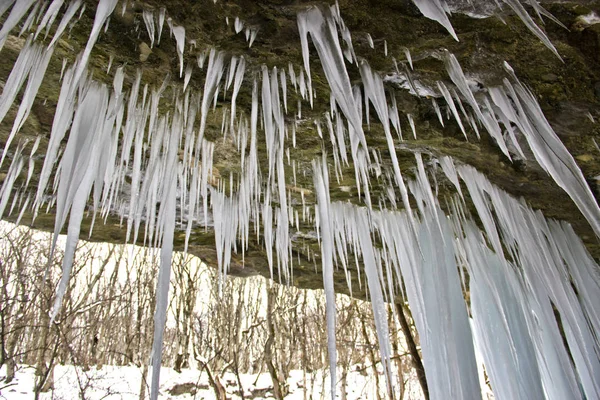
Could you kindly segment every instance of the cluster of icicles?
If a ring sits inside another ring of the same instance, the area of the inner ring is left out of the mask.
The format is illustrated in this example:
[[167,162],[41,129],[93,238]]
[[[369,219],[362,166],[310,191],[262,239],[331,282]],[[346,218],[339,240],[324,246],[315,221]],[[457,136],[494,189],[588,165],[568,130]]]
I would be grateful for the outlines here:
[[[363,271],[375,317],[384,368],[389,377],[391,356],[385,305],[400,294],[409,302],[419,334],[431,399],[481,398],[475,348],[481,356],[496,396],[501,399],[567,399],[600,398],[600,314],[596,306],[600,301],[599,268],[569,225],[549,220],[497,188],[474,169],[445,157],[424,161],[422,153],[415,153],[416,178],[408,182],[401,174],[393,131],[403,140],[396,98],[387,93],[381,76],[355,54],[350,33],[343,22],[337,6],[309,9],[297,15],[304,65],[270,70],[264,66],[247,77],[247,60],[212,49],[199,54],[196,65],[206,73],[202,93],[189,89],[193,66],[187,65],[183,87],[164,84],[157,89],[142,84],[139,71],[130,89],[124,91],[125,67],[115,68],[112,89],[88,75],[88,62],[92,49],[117,4],[117,0],[99,0],[88,44],[72,65],[63,62],[61,90],[37,188],[30,189],[40,137],[26,155],[26,139],[12,146],[32,107],[59,38],[83,14],[82,0],[62,1],[17,0],[0,2],[0,17],[13,6],[0,31],[0,47],[29,11],[19,35],[28,35],[0,96],[0,123],[23,88],[22,99],[0,161],[12,160],[0,191],[0,217],[20,207],[19,222],[28,209],[36,216],[42,206],[56,211],[54,242],[69,219],[62,275],[51,316],[57,317],[67,285],[85,210],[106,220],[112,212],[126,219],[127,241],[137,242],[143,221],[145,245],[162,246],[156,305],[151,398],[157,398],[175,229],[184,229],[186,252],[193,228],[201,224],[214,230],[221,280],[226,276],[233,252],[245,252],[252,231],[264,245],[269,267],[288,283],[293,280],[292,229],[303,223],[314,224],[320,246],[327,310],[332,389],[336,387],[334,267],[342,267],[352,292],[350,260],[356,260],[356,273]],[[525,157],[523,137],[537,161],[571,197],[600,237],[600,211],[577,165],[545,119],[532,93],[521,84],[508,64],[504,85],[473,94],[455,56],[443,54],[452,84],[439,81],[432,105],[442,126],[451,116],[467,137],[466,121],[479,138],[479,129],[484,128],[508,158]],[[333,150],[330,158],[316,159],[309,173],[314,177],[315,207],[307,206],[302,189],[302,212],[298,212],[289,187],[296,186],[296,164],[290,157],[290,142],[294,150],[303,101],[311,105],[316,97],[312,84],[308,35],[314,44],[330,89],[330,111],[315,123],[320,138]],[[206,139],[207,119],[221,92],[231,90],[230,109],[223,113],[222,134],[235,144],[240,157],[240,176],[230,176],[228,187],[213,176],[214,143]],[[383,170],[376,152],[368,148],[363,123],[370,120],[371,106],[384,130],[392,166],[385,171],[388,187],[375,210],[370,191],[373,172]],[[330,163],[339,182],[343,169],[352,166],[363,207],[329,201]],[[425,16],[438,20],[452,32],[443,0],[414,0]],[[161,9],[156,20],[153,11],[144,11],[143,17],[152,46],[159,43],[167,11]],[[448,216],[442,211],[437,196],[437,182],[429,182],[441,172],[456,188],[456,194],[447,200]],[[185,29],[167,18],[180,60],[180,77],[184,73]],[[249,118],[235,103],[245,81],[252,85],[252,100]],[[295,116],[288,116],[288,81],[300,98]],[[45,28],[47,36],[61,10],[65,11],[48,45],[37,39]],[[359,68],[363,85],[352,85],[346,67],[347,62]],[[465,186],[483,229],[478,228],[467,209],[463,190]],[[265,140],[267,170],[260,169],[257,141]],[[505,0],[531,27],[518,0]],[[161,105],[170,89],[169,112],[161,114]],[[404,67],[412,94],[420,93]],[[233,26],[238,34],[245,26],[237,17]],[[566,347],[553,310],[559,313]],[[246,30],[251,46],[257,31]],[[286,161],[293,171],[293,179],[286,175]],[[414,137],[416,133],[414,120],[407,115]],[[397,208],[396,191],[400,195],[403,211]],[[27,167],[27,179],[17,180]],[[542,13],[536,1],[527,1]],[[444,117],[439,101],[446,102]],[[411,207],[411,194],[418,208]]]

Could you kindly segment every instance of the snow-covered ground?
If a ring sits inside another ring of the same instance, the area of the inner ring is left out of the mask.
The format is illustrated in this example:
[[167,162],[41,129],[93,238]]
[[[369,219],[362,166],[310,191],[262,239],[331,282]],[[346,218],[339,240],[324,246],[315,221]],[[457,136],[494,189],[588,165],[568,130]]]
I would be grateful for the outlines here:
[[[78,399],[95,400],[138,400],[142,376],[141,369],[131,366],[120,367],[104,366],[99,370],[94,367],[85,372],[79,367],[57,365],[54,374],[54,390],[41,395],[41,399],[64,400]],[[211,400],[216,398],[208,382],[207,373],[200,374],[198,370],[185,369],[178,373],[170,368],[163,368],[161,372],[160,399],[200,399]],[[306,384],[302,371],[294,370],[287,381],[291,392],[285,399],[300,400],[305,398],[322,399],[329,399],[329,377],[325,374],[325,393],[322,393],[323,376],[321,371],[306,375]],[[15,379],[9,384],[4,383],[6,368],[0,368],[0,399],[15,400],[33,400],[34,374],[34,367],[21,365],[16,373]],[[376,398],[375,391],[375,380],[373,375],[358,371],[354,367],[347,377],[347,399],[352,400]],[[263,373],[259,375],[242,374],[241,379],[245,398],[260,399],[273,398],[271,380],[269,374]],[[231,373],[227,373],[221,378],[231,399],[240,399],[236,377]],[[404,399],[421,399],[421,394],[416,382],[408,382]],[[341,390],[339,386],[337,398],[341,398]],[[382,375],[379,382],[384,386],[384,380]]]

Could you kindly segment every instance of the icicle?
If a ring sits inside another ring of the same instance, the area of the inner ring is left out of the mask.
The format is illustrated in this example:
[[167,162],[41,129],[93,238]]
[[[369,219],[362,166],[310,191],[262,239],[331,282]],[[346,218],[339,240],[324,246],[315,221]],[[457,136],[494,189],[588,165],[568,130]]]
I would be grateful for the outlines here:
[[201,107],[201,122],[199,136],[199,140],[203,137],[206,125],[206,121],[210,105],[213,100],[217,96],[218,92],[217,88],[222,77],[224,68],[224,53],[220,51],[216,53],[215,49],[211,49],[209,57],[209,62],[207,68],[207,72],[205,82],[202,102]]
[[151,43],[150,47],[153,48],[154,44],[155,36],[155,29],[154,16],[153,11],[144,9],[143,12],[143,18]]
[[47,148],[46,155],[40,175],[34,206],[36,213],[42,202],[43,196],[47,186],[60,146],[60,144],[64,137],[73,117],[74,105],[74,94],[79,84],[74,79],[75,70],[76,66],[74,66],[67,71],[63,80],[53,123],[49,142]]
[[284,106],[284,110],[287,115],[287,83],[285,71],[286,70],[282,69],[280,71],[280,82],[282,90],[282,94]]
[[408,48],[404,47],[403,49],[408,62],[410,66],[411,70],[414,70],[413,63],[410,51]]
[[[109,75],[110,73],[111,68],[114,60],[114,55],[111,54],[109,57],[109,61],[107,67],[106,74]],[[61,75],[62,77],[62,72]]]
[[374,49],[374,43],[372,38],[370,34],[368,32],[366,35],[367,38],[367,42],[370,48]]
[[254,28],[250,30],[250,39],[248,43],[248,48],[251,48],[256,38],[258,32],[257,29]]
[[239,62],[235,73],[234,86],[231,101],[232,108],[231,113],[231,124],[233,127],[234,119],[236,116],[236,100],[243,81],[246,65],[245,58],[242,57]]
[[164,331],[167,321],[167,311],[169,303],[169,292],[174,235],[176,215],[176,187],[177,179],[176,175],[178,160],[178,142],[177,138],[181,129],[181,122],[174,117],[173,125],[168,150],[166,155],[164,185],[159,213],[162,217],[161,226],[162,236],[162,245],[160,257],[160,266],[156,292],[156,310],[154,316],[154,333],[152,349],[152,379],[150,389],[150,400],[158,400]]
[[361,75],[365,90],[365,98],[371,101],[378,115],[380,121],[383,125],[389,152],[392,159],[395,181],[400,190],[402,198],[403,204],[408,213],[412,224],[414,219],[408,196],[408,193],[404,182],[402,176],[390,128],[388,110],[382,79],[377,73],[373,72],[367,62],[363,61],[361,64]]
[[166,9],[162,6],[159,11],[158,28],[157,46],[158,45],[159,45],[164,24],[166,12]]
[[7,0],[0,2],[0,19],[8,9],[9,8],[12,6],[15,0]]
[[53,47],[63,33],[67,26],[81,6],[83,0],[73,0],[69,5],[68,9],[64,14],[62,19],[54,34],[53,38],[48,47]]
[[0,219],[4,215],[4,211],[7,205],[9,200],[12,193],[13,186],[16,180],[20,174],[24,164],[24,161],[21,155],[24,145],[23,143],[19,145],[16,151],[1,188],[0,189]]
[[323,279],[325,291],[326,303],[327,335],[328,351],[330,371],[331,393],[331,399],[335,400],[336,396],[336,386],[337,382],[336,371],[337,360],[336,351],[336,317],[333,266],[333,250],[334,244],[332,234],[332,225],[330,209],[329,188],[329,179],[325,156],[323,162],[313,161],[314,181],[314,185],[317,196],[317,202],[319,221],[319,225],[322,233],[321,248]]
[[117,0],[100,0],[97,7],[93,26],[87,43],[77,67],[74,77],[74,82],[78,83],[87,68],[87,64],[92,50],[99,36],[100,30],[115,8]]
[[424,16],[437,22],[441,24],[452,36],[456,41],[459,41],[450,21],[447,14],[451,14],[444,0],[412,0],[419,9]]
[[12,129],[6,141],[0,160],[0,166],[1,166],[7,153],[9,147],[16,134],[22,127],[29,114],[34,101],[45,74],[48,65],[54,51],[54,48],[52,48],[40,51],[40,47],[36,46],[36,58],[30,61],[34,64],[29,74],[29,78],[28,83],[22,96],[22,101],[14,121]]
[[34,62],[39,56],[41,49],[37,44],[32,44],[32,38],[30,37],[25,43],[6,81],[0,99],[0,122],[2,122],[16,98],[17,94],[20,90],[25,80],[29,74]]
[[452,96],[443,82],[439,81],[437,83],[439,89],[451,110],[453,115],[459,126],[466,140],[468,140],[465,130],[452,97]]
[[180,70],[180,75],[179,73],[180,79],[183,75],[183,58],[185,46],[185,28],[181,26],[174,26],[172,30],[173,34],[175,37],[177,45],[177,53],[179,58]]
[[49,31],[51,26],[56,18],[65,0],[53,0],[51,4],[48,7],[40,23],[39,23],[34,36],[34,41],[45,27],[46,31],[45,37],[47,37]]
[[234,23],[234,27],[236,35],[237,34],[243,30],[244,26],[243,20],[242,22],[239,18],[240,17],[236,17]]
[[432,97],[432,104],[437,115],[441,125],[444,127],[444,123],[440,108],[435,98]]
[[527,12],[519,0],[503,0],[504,3],[508,4],[519,17],[531,32],[541,40],[543,44],[547,47],[562,61],[563,61],[560,55],[557,50],[544,32],[535,23],[531,17]]
[[[4,22],[0,31],[0,49],[1,51],[7,38],[10,32],[18,23],[29,9],[37,0],[19,0],[14,4],[12,9],[10,13]],[[10,2],[5,0],[6,3],[7,1],[10,6]]]
[[[524,135],[537,161],[570,196],[595,231],[596,235],[600,237],[600,210],[582,173],[572,156],[565,147],[551,127],[532,93],[521,84],[513,74],[514,85],[505,79],[505,86],[510,96],[510,100],[501,97],[493,98],[495,103],[501,107],[509,119],[516,124]],[[514,106],[514,112],[510,108]]]
[[192,73],[193,68],[191,64],[188,64],[186,68],[184,82],[183,91],[185,92],[188,85],[190,81]]
[[74,118],[70,136],[62,158],[59,185],[57,193],[57,205],[53,241],[49,259],[51,261],[59,234],[65,222],[67,215],[70,209],[67,239],[62,266],[62,275],[56,292],[56,296],[50,316],[52,322],[60,311],[63,297],[66,291],[71,271],[75,250],[78,242],[81,222],[96,170],[98,161],[100,144],[105,140],[102,134],[106,115],[108,95],[106,87],[97,85],[91,85],[81,103]]
[[518,279],[512,267],[486,247],[476,238],[472,225],[464,225],[467,235],[464,243],[467,247],[471,297],[474,331],[477,345],[482,350],[486,368],[496,397],[515,399],[544,399],[541,378],[533,349],[533,344],[529,335],[524,314],[527,304],[525,299],[520,299],[513,289],[518,287]]
[[332,92],[341,110],[350,123],[362,146],[367,147],[360,117],[358,113],[347,71],[344,66],[343,57],[338,37],[336,33],[337,29],[334,21],[330,13],[323,15],[322,11],[317,8],[313,8],[298,14],[298,25],[300,33],[304,66],[308,76],[309,86],[311,81],[310,74],[309,53],[307,37],[309,33],[317,50],[323,69]]
[[406,115],[410,125],[413,135],[414,139],[416,140],[417,138],[416,133],[416,129],[414,120],[411,114],[408,114]]

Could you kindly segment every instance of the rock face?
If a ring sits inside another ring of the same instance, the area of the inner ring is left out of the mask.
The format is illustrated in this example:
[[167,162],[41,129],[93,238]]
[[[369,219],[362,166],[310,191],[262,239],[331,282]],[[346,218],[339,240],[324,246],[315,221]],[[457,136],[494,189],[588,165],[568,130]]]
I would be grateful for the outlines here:
[[[530,153],[509,160],[483,128],[480,139],[465,118],[466,137],[444,101],[436,83],[440,81],[452,86],[441,56],[443,48],[456,56],[475,92],[500,84],[507,75],[501,66],[506,60],[537,98],[549,122],[574,157],[595,194],[599,170],[597,145],[599,109],[598,76],[597,16],[598,1],[543,2],[543,6],[570,31],[545,18],[544,30],[564,61],[553,55],[505,3],[501,9],[487,1],[448,1],[451,22],[459,41],[454,40],[437,22],[424,18],[412,2],[399,0],[375,1],[339,1],[340,13],[353,38],[354,52],[385,78],[385,90],[396,98],[404,140],[397,149],[400,166],[408,180],[416,175],[415,150],[434,156],[448,155],[481,171],[496,185],[542,211],[546,216],[571,222],[595,258],[600,255],[594,233],[564,190],[555,184]],[[202,92],[210,48],[224,49],[226,61],[243,55],[247,70],[237,98],[237,109],[249,116],[251,109],[251,79],[261,74],[261,64],[287,71],[288,63],[298,67],[303,65],[296,13],[315,3],[294,1],[174,1],[119,2],[92,51],[88,67],[95,80],[111,85],[117,68],[123,67],[125,89],[133,85],[140,70],[141,85],[173,87]],[[96,15],[95,2],[86,2],[87,8],[77,11],[70,33],[59,40],[31,112],[18,133],[21,139],[31,138],[24,151],[30,150],[36,136],[42,136],[30,185],[36,184],[59,100],[62,59],[69,65],[85,46]],[[290,165],[285,165],[287,187],[307,204],[313,204],[310,162],[324,147],[314,124],[306,122],[322,116],[329,104],[329,87],[316,58],[311,58],[312,86],[316,95],[312,109],[306,100],[298,109],[300,95],[293,92],[288,80],[287,120],[296,119],[296,149],[292,148]],[[204,137],[216,143],[210,183],[216,186],[237,180],[243,166],[235,154],[240,146],[221,127],[231,95],[231,87],[224,97],[217,97],[215,112],[208,116]],[[245,255],[231,254],[235,268],[268,274],[262,235],[257,242],[250,241]],[[193,226],[189,249],[210,261],[217,262],[212,232]],[[366,133],[368,144],[380,159],[382,177],[389,173],[389,154],[381,126],[374,122]],[[118,227],[118,214],[126,211],[112,208],[106,225],[95,223],[92,239],[124,242],[125,230]],[[16,28],[10,34],[2,52],[6,61],[0,67],[0,75],[5,81],[25,41]],[[355,185],[346,172],[330,188],[331,199],[360,203]],[[18,101],[1,124],[0,137],[6,144]],[[292,241],[313,237],[312,223],[302,221]],[[48,215],[39,215],[33,225],[42,229],[53,229],[53,211]],[[125,174],[120,203],[129,203],[131,177]],[[262,137],[258,141],[258,161],[262,171],[268,170]],[[298,285],[320,286],[320,279],[305,278],[300,271],[296,277]],[[175,248],[181,248],[185,240],[185,224],[175,234]],[[310,242],[298,255],[310,258],[316,249]],[[386,185],[372,181],[374,195],[387,191]],[[361,80],[357,69],[348,68],[352,85]],[[432,104],[432,98],[442,107],[443,128]],[[30,223],[30,211],[25,209],[22,222]],[[171,106],[164,91],[162,109]],[[2,174],[8,173],[9,162],[2,163]],[[17,219],[16,209],[4,218]],[[92,222],[84,219],[84,228]],[[9,159],[15,151],[8,149]],[[535,17],[534,9],[526,10]]]

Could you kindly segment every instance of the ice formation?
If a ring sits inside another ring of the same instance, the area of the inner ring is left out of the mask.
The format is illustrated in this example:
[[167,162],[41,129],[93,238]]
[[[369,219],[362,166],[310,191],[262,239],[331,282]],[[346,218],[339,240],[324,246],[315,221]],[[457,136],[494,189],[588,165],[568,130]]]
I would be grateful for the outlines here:
[[[33,143],[19,136],[53,58],[55,46],[82,6],[82,0],[42,2],[25,0],[0,2],[0,17],[10,9],[0,30],[0,50],[13,30],[19,28],[26,38],[0,96],[0,123],[22,93],[0,161],[7,171],[0,192],[0,218],[19,208],[18,221],[30,210],[34,217],[45,207],[55,211],[54,241],[67,224],[67,244],[51,318],[59,316],[84,215],[89,210],[93,221],[115,215],[124,220],[127,241],[161,248],[152,354],[151,399],[157,398],[174,237],[177,230],[185,231],[186,252],[195,229],[213,230],[220,279],[226,279],[235,254],[244,259],[252,237],[262,244],[272,278],[293,284],[295,255],[302,236],[318,242],[327,304],[327,325],[331,387],[336,387],[335,309],[334,272],[341,265],[350,291],[354,273],[363,281],[373,308],[383,370],[391,377],[388,304],[407,300],[419,335],[431,399],[480,398],[476,351],[481,354],[495,395],[500,399],[600,399],[600,315],[596,306],[600,300],[600,269],[569,224],[548,219],[498,188],[474,168],[405,144],[400,120],[408,121],[414,139],[420,131],[412,114],[403,112],[383,77],[355,54],[351,35],[336,6],[305,9],[297,15],[303,65],[253,66],[250,59],[211,48],[202,49],[194,58],[205,80],[196,85],[200,73],[187,61],[182,85],[166,79],[154,87],[144,83],[141,70],[127,80],[125,66],[107,67],[113,86],[97,81],[88,64],[95,45],[116,6],[117,0],[100,0],[88,41],[79,57],[63,62],[59,96],[43,163],[35,163],[41,137]],[[406,62],[401,70],[395,60],[397,77],[401,74],[411,95],[431,98],[430,105],[442,127],[453,118],[466,140],[478,140],[484,129],[508,160],[524,159],[527,153],[566,191],[600,238],[600,211],[581,171],[544,116],[533,94],[523,85],[507,63],[503,84],[476,91],[454,55],[441,52],[449,78],[426,88],[416,79],[410,50],[404,49]],[[152,46],[159,45],[165,19],[169,25],[179,61],[179,76],[183,78],[186,32],[163,9],[141,13]],[[230,156],[239,158],[239,169],[220,176],[213,164],[219,144],[213,139],[217,103],[227,105],[219,108],[221,142],[231,143]],[[311,131],[324,149],[308,168],[295,161],[296,133]],[[445,0],[413,0],[424,15],[441,23],[456,38]],[[354,178],[358,204],[331,201],[330,184]],[[557,56],[556,50],[518,0],[503,0]],[[313,107],[316,97],[329,103],[329,110],[315,121],[302,120],[302,107]],[[317,55],[330,93],[317,93],[310,59]],[[387,151],[368,145],[366,131],[376,125],[382,129]],[[412,180],[400,170],[399,150],[414,152]],[[232,27],[236,33],[244,32],[250,48],[258,32],[236,16]],[[555,20],[534,0],[526,0],[537,14]],[[453,194],[442,198],[438,181],[445,179]],[[312,190],[298,185],[307,175],[312,178]],[[386,188],[381,194],[371,189],[376,181]],[[361,80],[353,85],[348,68]],[[38,171],[37,187],[28,186]],[[251,98],[239,94],[251,90]]]

